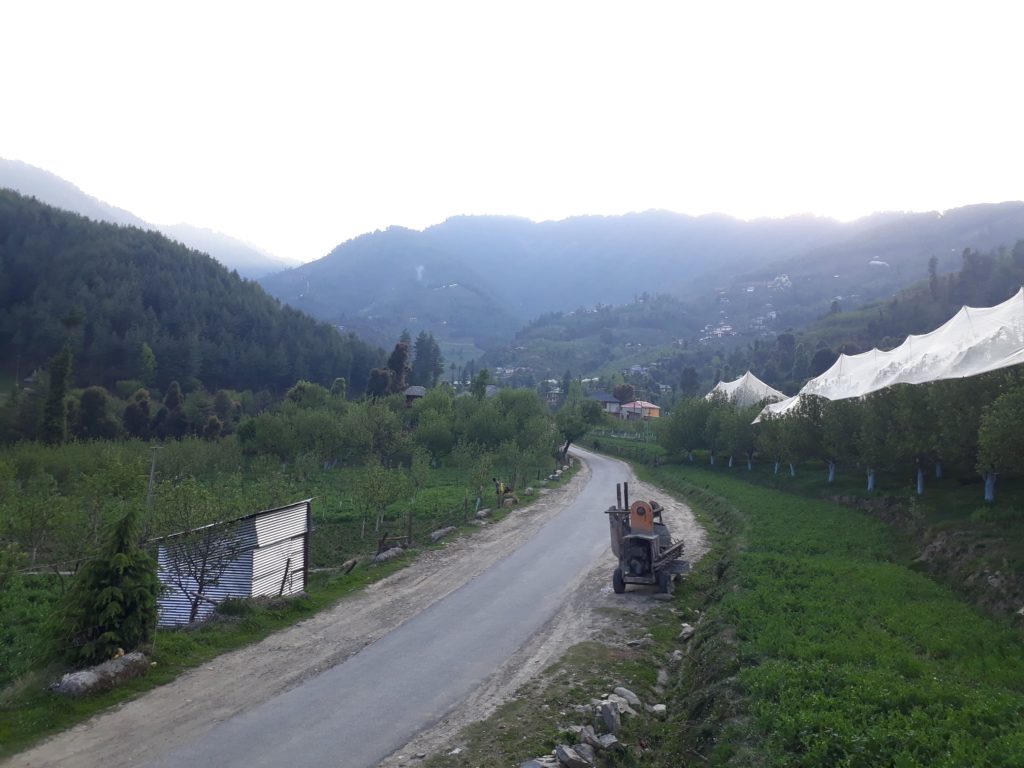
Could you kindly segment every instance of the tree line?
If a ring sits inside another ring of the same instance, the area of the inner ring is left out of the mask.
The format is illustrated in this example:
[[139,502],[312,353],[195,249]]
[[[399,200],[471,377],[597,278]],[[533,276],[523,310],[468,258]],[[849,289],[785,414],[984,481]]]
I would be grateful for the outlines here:
[[855,468],[864,474],[867,492],[875,490],[878,476],[901,472],[914,477],[918,493],[923,493],[927,477],[950,475],[966,479],[984,477],[986,501],[994,498],[996,476],[1020,477],[1024,470],[1024,375],[1018,367],[969,378],[918,385],[899,385],[859,398],[833,401],[814,396],[803,396],[795,410],[783,415],[763,415],[759,423],[753,423],[763,404],[739,408],[724,397],[694,398],[679,404],[670,416],[659,423],[659,442],[670,456],[692,461],[694,451],[706,451],[710,463],[725,460],[731,466],[739,460],[749,467],[755,458],[772,462],[776,473],[783,467],[793,474],[798,463],[820,459],[828,469],[827,482],[834,482],[837,467]]

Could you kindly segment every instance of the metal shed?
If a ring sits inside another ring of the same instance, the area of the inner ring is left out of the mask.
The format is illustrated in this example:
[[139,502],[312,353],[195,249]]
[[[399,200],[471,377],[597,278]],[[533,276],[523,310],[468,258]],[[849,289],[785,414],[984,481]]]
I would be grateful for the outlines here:
[[207,618],[224,599],[299,594],[305,590],[311,525],[311,499],[287,506],[264,511],[165,537],[154,542],[158,545],[158,572],[165,589],[159,600],[159,626],[167,627],[178,626]]

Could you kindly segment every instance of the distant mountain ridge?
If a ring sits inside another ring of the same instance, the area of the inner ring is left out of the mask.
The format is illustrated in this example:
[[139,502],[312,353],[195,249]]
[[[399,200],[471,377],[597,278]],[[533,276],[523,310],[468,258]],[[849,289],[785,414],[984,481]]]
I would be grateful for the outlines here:
[[228,235],[188,224],[160,225],[147,222],[128,211],[109,204],[89,195],[72,183],[48,171],[19,161],[0,158],[0,187],[8,188],[52,206],[83,215],[93,220],[157,231],[187,246],[208,254],[227,267],[238,271],[240,275],[252,279],[293,266],[293,264]]
[[614,217],[583,217],[540,223],[514,217],[458,216],[420,232],[394,227],[348,240],[320,260],[260,280],[269,293],[318,317],[359,330],[368,323],[394,337],[402,329],[431,331],[441,339],[471,340],[482,348],[509,339],[516,329],[543,313],[602,303],[627,303],[637,294],[654,289],[684,293],[688,282],[711,269],[742,264],[748,257],[759,263],[830,240],[842,226],[838,222],[810,217],[747,223],[721,216],[693,217],[658,211]]
[[[631,303],[642,294],[668,294],[689,303],[698,329],[708,324],[748,325],[768,316],[776,328],[809,322],[838,300],[848,306],[889,296],[924,276],[934,255],[941,273],[956,268],[963,247],[990,249],[1024,236],[1024,202],[969,206],[940,213],[881,213],[848,223],[810,216],[742,221],[721,215],[695,217],[660,211],[536,223],[519,217],[459,216],[419,232],[395,227],[347,240],[322,259],[260,280],[269,293],[288,303],[381,343],[405,330],[429,330],[442,340],[474,342],[480,348],[493,349],[511,341],[516,330],[546,313]],[[788,290],[772,293],[767,289],[777,277]]]

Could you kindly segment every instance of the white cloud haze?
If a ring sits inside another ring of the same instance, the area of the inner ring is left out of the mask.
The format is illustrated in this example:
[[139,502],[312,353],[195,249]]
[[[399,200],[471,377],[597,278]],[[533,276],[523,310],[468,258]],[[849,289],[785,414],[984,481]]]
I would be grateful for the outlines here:
[[879,210],[924,210],[1024,198],[1018,39],[1024,14],[1015,3],[569,2],[439,2],[354,3],[177,2],[8,3],[0,65],[6,74],[0,128],[0,156],[47,168],[95,196],[158,223],[185,221],[243,238],[286,258],[313,260],[351,236],[393,224],[421,228],[458,214],[508,214],[544,219],[660,208],[695,214],[718,211],[746,218],[808,212],[848,219]]

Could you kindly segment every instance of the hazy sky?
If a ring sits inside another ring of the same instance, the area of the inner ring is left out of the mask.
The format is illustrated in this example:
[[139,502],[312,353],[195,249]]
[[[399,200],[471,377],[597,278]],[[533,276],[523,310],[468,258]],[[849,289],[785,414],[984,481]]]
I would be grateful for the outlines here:
[[240,237],[283,257],[310,261],[352,236],[393,224],[421,228],[458,214],[514,214],[538,220],[659,208],[694,214],[719,211],[746,218],[808,212],[849,219],[878,210],[939,210],[970,203],[1024,199],[1024,58],[1020,46],[1024,6],[1018,2],[682,2],[442,2],[101,2],[14,2],[4,2],[0,57],[0,155],[49,169],[93,195],[159,224],[186,221]]

